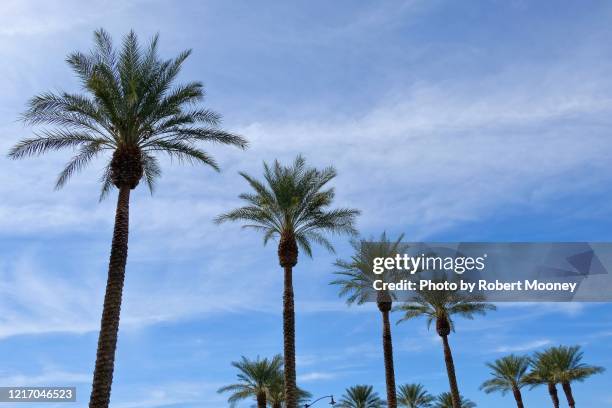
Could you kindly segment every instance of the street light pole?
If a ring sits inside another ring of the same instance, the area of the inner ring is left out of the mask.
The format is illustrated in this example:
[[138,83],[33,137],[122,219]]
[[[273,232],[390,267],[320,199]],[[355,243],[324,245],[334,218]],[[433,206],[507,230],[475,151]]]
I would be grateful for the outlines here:
[[315,404],[317,402],[321,400],[326,398],[330,398],[331,400],[329,404],[333,406],[337,403],[334,400],[333,395],[328,395],[330,396],[324,396],[317,399],[310,403],[306,403],[304,406],[304,408],[308,408]]

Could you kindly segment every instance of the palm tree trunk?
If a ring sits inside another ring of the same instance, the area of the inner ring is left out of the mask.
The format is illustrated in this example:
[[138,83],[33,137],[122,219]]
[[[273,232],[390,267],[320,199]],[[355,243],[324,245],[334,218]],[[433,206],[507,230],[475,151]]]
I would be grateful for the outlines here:
[[129,214],[129,206],[130,190],[129,186],[123,186],[119,190],[109,265],[107,283],[104,301],[92,387],[89,405],[90,408],[107,408],[109,405],[114,366],[115,352],[117,343],[121,304],[128,250]]
[[566,396],[568,403],[569,407],[571,408],[575,408],[575,400],[574,400],[572,391],[571,386],[569,382],[564,382],[563,384],[562,382],[562,387]]
[[448,340],[448,335],[442,336],[444,351],[445,362],[446,366],[453,406],[453,408],[461,408],[461,401],[457,383],[455,370],[454,363],[450,346]]
[[520,390],[518,387],[513,387],[513,393],[515,400],[517,404],[517,408],[524,408],[521,391]]
[[548,391],[552,399],[554,408],[559,408],[560,404],[557,391],[556,385],[553,383],[549,383],[548,386]]
[[265,408],[267,407],[267,403],[266,394],[265,392],[261,392],[257,394],[257,407],[260,408]]
[[297,408],[295,354],[295,324],[294,295],[292,281],[292,266],[284,266],[284,284],[283,307],[283,321],[284,343],[284,372],[285,390],[286,408]]
[[292,268],[297,264],[298,252],[298,248],[293,231],[286,231],[281,234],[278,249],[279,264],[284,268],[283,318],[284,354],[284,376],[285,408],[297,408],[297,396],[295,352],[295,321],[294,298],[292,279]]
[[389,408],[397,408],[397,404],[395,380],[394,369],[393,352],[391,331],[389,319],[389,310],[382,310],[383,324],[383,347],[384,353],[385,375],[386,380],[387,402]]

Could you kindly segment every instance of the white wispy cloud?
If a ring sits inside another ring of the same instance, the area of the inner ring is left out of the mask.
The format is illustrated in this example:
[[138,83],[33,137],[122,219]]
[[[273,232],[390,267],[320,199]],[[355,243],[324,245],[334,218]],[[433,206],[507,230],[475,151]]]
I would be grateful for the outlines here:
[[0,36],[9,37],[18,37],[40,35],[48,35],[65,31],[97,21],[110,14],[123,12],[133,1],[104,1],[93,3],[85,3],[73,0],[65,1],[54,1],[44,2],[29,0],[22,1],[16,0],[7,0],[0,3]]
[[[40,264],[35,252],[21,254],[13,260],[0,262],[0,339],[17,335],[31,335],[53,333],[84,333],[99,330],[99,316],[101,311],[106,268],[105,262],[95,263],[93,267],[76,271],[64,271],[61,275]],[[138,328],[154,324],[216,313],[228,313],[244,311],[277,312],[275,299],[268,295],[272,284],[279,284],[272,274],[254,274],[249,278],[238,280],[232,279],[232,270],[228,263],[213,260],[204,267],[191,271],[173,270],[164,275],[138,277],[134,272],[128,274],[122,313],[122,328]],[[183,284],[185,273],[190,275],[190,284]],[[132,292],[129,281],[135,279],[136,290]]]
[[98,324],[97,308],[92,306],[91,294],[93,290],[86,280],[81,280],[78,290],[66,279],[48,274],[40,273],[29,257],[24,256],[14,262],[3,261],[0,265],[0,271],[2,278],[0,285],[0,308],[2,315],[0,322],[0,338],[8,337],[21,334],[35,334],[67,331],[73,333],[83,333],[94,329]]
[[[371,109],[366,115],[345,120],[329,117],[303,122],[262,121],[237,129],[252,140],[253,148],[246,153],[218,151],[227,171],[219,176],[206,171],[196,172],[191,168],[169,169],[160,184],[160,193],[151,199],[143,190],[134,196],[130,261],[151,258],[176,251],[190,253],[207,247],[216,249],[205,257],[207,270],[236,272],[237,264],[224,261],[235,242],[244,242],[245,247],[261,246],[257,236],[239,234],[236,226],[216,227],[210,222],[217,214],[238,204],[234,196],[246,187],[235,171],[243,168],[258,175],[260,162],[246,163],[241,158],[288,159],[300,150],[318,166],[333,163],[341,171],[337,182],[339,204],[361,207],[364,214],[360,222],[365,230],[385,227],[391,220],[411,231],[411,237],[420,238],[460,223],[483,217],[505,206],[544,203],[548,197],[587,189],[607,176],[610,137],[600,132],[584,133],[583,127],[576,124],[609,115],[609,98],[597,94],[592,83],[570,78],[567,70],[555,69],[556,81],[551,80],[536,96],[532,91],[536,78],[527,83],[507,82],[513,73],[483,81],[474,88],[473,83],[446,87],[423,83]],[[52,177],[60,163],[57,155],[49,162],[9,164],[23,172],[19,180],[9,177],[10,172],[4,172],[0,191],[5,199],[0,205],[0,228],[22,234],[84,232],[111,228],[113,203],[96,204],[93,169],[66,191],[50,194]],[[190,285],[155,286],[159,279],[144,281],[147,290],[127,297],[125,323],[147,324],[195,315],[212,310],[239,310],[243,307],[266,309],[262,301],[262,281],[244,273],[238,287],[225,294],[226,275],[197,272],[198,292]],[[39,305],[47,301],[50,307],[31,310],[36,306],[26,306],[30,317],[7,306],[0,336],[53,331],[89,331],[97,329],[96,311],[100,306],[91,299],[102,299],[92,288],[73,290],[75,284],[58,277],[51,279],[42,271],[34,278],[29,273],[15,274],[5,287],[32,287],[33,292],[13,294],[21,305]],[[350,310],[340,303],[315,301],[308,306],[315,310]],[[568,313],[579,313],[582,305],[559,305]],[[151,313],[161,298],[166,306],[161,312]],[[202,181],[199,174],[211,174],[212,183]],[[584,178],[586,168],[599,170]],[[88,293],[72,300],[73,293]],[[219,242],[218,235],[233,237]],[[88,310],[78,317],[74,310]],[[21,185],[35,186],[25,192]],[[41,288],[38,282],[45,282],[49,289]]]
[[338,375],[337,373],[323,372],[309,372],[304,374],[300,374],[297,378],[298,381],[303,382],[319,381],[324,380],[328,380],[336,378]]
[[539,339],[537,340],[529,341],[529,342],[513,344],[509,345],[503,345],[496,348],[495,351],[499,353],[518,352],[524,352],[529,351],[552,344],[552,341],[548,339]]
[[[231,129],[246,135],[253,147],[245,153],[212,147],[225,171],[219,175],[205,169],[166,167],[157,195],[151,198],[140,186],[133,200],[128,284],[138,288],[126,296],[123,324],[136,327],[207,314],[246,310],[278,311],[278,304],[267,294],[278,282],[273,250],[262,251],[260,238],[254,234],[241,232],[237,226],[215,226],[210,222],[217,214],[239,204],[236,195],[247,187],[236,174],[237,169],[260,175],[262,160],[290,160],[299,151],[317,166],[333,164],[340,170],[336,184],[339,204],[363,209],[359,227],[366,233],[394,226],[408,231],[411,239],[424,238],[466,222],[483,219],[516,206],[547,207],[553,198],[580,193],[609,181],[611,163],[608,156],[612,143],[607,131],[612,111],[608,90],[612,86],[605,61],[594,67],[568,59],[552,64],[509,65],[502,71],[479,77],[432,83],[424,80],[388,92],[385,97],[372,101],[371,107],[339,116],[328,110],[281,120],[270,117],[228,124]],[[113,199],[97,205],[99,167],[78,176],[64,192],[52,193],[52,182],[70,152],[16,163],[0,157],[0,230],[13,236],[69,237],[75,232],[96,235],[96,246],[109,245],[100,241],[101,230],[110,238],[114,206]],[[101,261],[78,277],[54,274],[35,258],[30,264],[3,264],[0,337],[66,331],[76,333],[98,330],[105,266]],[[59,10],[37,25],[31,24],[34,6],[8,2],[2,14],[6,23],[0,35],[21,37],[62,29],[57,23],[66,18]],[[195,256],[203,258],[201,270],[171,271],[164,275],[132,277],[132,263]],[[303,311],[359,311],[363,308],[346,308],[341,300],[299,299],[298,304]],[[398,15],[386,8],[348,26],[348,30],[368,29]],[[1,146],[4,151],[26,132],[10,118],[3,119]],[[582,305],[554,306],[568,315],[581,313]],[[43,78],[32,64],[29,76]],[[23,20],[7,21],[15,14],[23,15]],[[407,2],[403,10],[411,10],[412,2]],[[83,16],[95,15],[96,7]]]
[[55,370],[45,370],[43,372],[31,375],[14,373],[9,375],[4,375],[0,374],[0,383],[4,386],[12,386],[16,387],[31,386],[48,386],[52,385],[57,386],[73,386],[91,382],[92,377],[90,373],[83,373]]
[[[499,304],[499,308],[510,309],[522,309],[521,315],[530,318],[540,315],[552,313],[557,313],[572,318],[579,316],[589,307],[589,303],[573,302],[542,302],[538,303],[530,302],[511,302]],[[520,315],[515,317],[520,318]]]
[[[278,157],[286,161],[301,151],[316,165],[335,164],[340,174],[337,183],[339,203],[363,208],[362,226],[368,229],[385,227],[390,220],[405,226],[414,238],[422,238],[458,224],[482,218],[504,207],[526,205],[537,207],[553,197],[580,193],[606,180],[610,165],[606,154],[612,142],[598,124],[612,113],[610,98],[596,90],[608,86],[603,78],[591,78],[588,82],[570,69],[557,67],[550,72],[540,68],[528,79],[510,70],[493,77],[461,84],[418,84],[375,105],[365,114],[347,118],[329,116],[282,122],[266,120],[241,126],[235,129],[251,140],[252,148],[245,153],[215,150],[226,170],[219,176],[204,170],[169,168],[161,182],[159,195],[151,199],[142,194],[134,203],[135,228],[167,237],[167,242],[176,242],[176,237],[188,234],[199,238],[202,234],[191,225],[207,225],[222,210],[237,203],[235,196],[246,187],[235,171],[246,170],[254,174],[260,174],[260,160]],[[12,217],[0,217],[3,227],[16,231],[33,232],[52,228],[65,230],[91,228],[105,220],[110,224],[109,205],[100,209],[94,199],[78,202],[58,198],[58,194],[48,194],[53,179],[47,176],[43,179],[50,186],[25,195],[29,204],[13,193],[17,187],[10,179],[2,188],[4,195],[14,198],[3,203],[0,212]],[[56,159],[53,168],[38,160],[13,169],[25,170],[25,182],[42,187],[40,174],[54,174],[61,167]],[[87,180],[68,192],[82,198],[97,194],[92,182],[92,172]],[[543,76],[548,81],[534,94],[533,90]],[[202,183],[202,176],[209,178],[212,183]]]
[[113,398],[113,406],[120,408],[157,408],[175,406],[190,407],[197,407],[206,404],[206,406],[224,406],[226,403],[226,397],[216,393],[216,390],[224,384],[215,382],[199,381],[171,381],[161,384],[149,384],[146,386],[132,387],[129,392],[121,393]]

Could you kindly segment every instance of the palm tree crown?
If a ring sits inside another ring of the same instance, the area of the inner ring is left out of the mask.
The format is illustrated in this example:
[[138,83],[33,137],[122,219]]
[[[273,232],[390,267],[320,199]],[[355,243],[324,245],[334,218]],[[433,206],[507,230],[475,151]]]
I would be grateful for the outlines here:
[[338,404],[339,407],[344,408],[379,408],[386,407],[386,402],[381,399],[376,392],[373,391],[373,387],[370,385],[357,385],[346,389],[345,393],[341,398]]
[[526,376],[525,380],[532,388],[542,384],[555,384],[559,382],[554,378],[553,367],[551,356],[547,351],[542,352],[536,352],[530,362],[531,370]]
[[526,376],[525,381],[533,388],[539,385],[546,385],[550,396],[554,406],[558,408],[560,403],[556,386],[558,382],[555,378],[553,368],[552,360],[549,353],[545,352],[538,352],[531,360],[531,371]]
[[398,389],[398,406],[406,408],[427,408],[431,407],[435,399],[432,395],[428,393],[422,384],[403,384]]
[[230,363],[240,371],[237,375],[238,383],[233,384],[222,387],[218,390],[219,393],[232,392],[228,400],[231,406],[235,406],[238,401],[249,398],[257,398],[258,402],[263,397],[265,407],[265,400],[270,390],[282,375],[282,369],[283,361],[282,356],[277,355],[270,359],[266,358],[262,359],[250,360],[243,356],[240,361]]
[[505,394],[523,388],[527,383],[526,375],[530,365],[530,359],[525,356],[510,355],[499,359],[492,363],[486,363],[490,369],[492,378],[484,382],[480,388],[487,393],[498,392]]
[[330,283],[341,286],[339,296],[347,296],[347,304],[362,304],[368,301],[376,301],[390,304],[395,298],[394,293],[384,290],[378,291],[373,288],[374,281],[379,280],[394,281],[393,271],[387,271],[383,274],[374,274],[373,269],[374,258],[386,258],[402,252],[403,248],[401,242],[403,234],[396,240],[391,242],[384,232],[378,241],[361,239],[351,241],[354,252],[349,261],[338,259],[334,264],[339,270],[334,273],[340,277]]
[[130,32],[124,39],[120,51],[114,48],[109,34],[101,29],[95,32],[95,49],[88,55],[78,52],[69,55],[67,62],[80,79],[85,94],[46,92],[31,99],[22,119],[28,124],[52,126],[38,132],[34,137],[23,140],[11,149],[9,156],[14,159],[41,154],[64,148],[78,148],[75,156],[69,161],[57,179],[56,187],[60,188],[76,173],[105,151],[113,152],[102,178],[102,198],[113,185],[135,187],[143,176],[151,192],[161,172],[156,153],[164,153],[180,161],[203,164],[219,169],[214,159],[195,145],[201,141],[235,145],[245,149],[247,142],[243,138],[219,129],[220,117],[216,112],[196,107],[203,98],[203,85],[197,81],[173,86],[183,64],[192,51],[183,51],[175,59],[161,60],[157,54],[158,36],[154,37],[146,48],[141,47],[135,32]]
[[582,363],[583,353],[580,349],[580,346],[560,346],[553,347],[543,352],[536,353],[536,358],[546,360],[551,368],[551,373],[556,383],[570,383],[576,381],[581,382],[592,375],[600,373],[604,371],[604,367],[592,366]]
[[253,189],[253,193],[244,193],[239,196],[247,205],[217,217],[216,222],[235,221],[246,221],[245,228],[254,228],[264,232],[264,244],[274,237],[291,236],[308,256],[312,255],[312,243],[318,243],[333,252],[333,246],[322,232],[355,234],[354,221],[360,211],[353,209],[328,209],[334,199],[335,193],[333,188],[324,188],[336,175],[336,171],[331,166],[322,170],[307,167],[304,157],[298,156],[292,166],[283,166],[277,161],[271,166],[264,162],[264,182],[257,180],[245,173],[240,173]]
[[527,376],[526,382],[534,386],[548,383],[557,384],[566,382],[583,381],[590,376],[604,371],[604,367],[592,366],[582,363],[583,353],[580,349],[580,346],[560,346],[556,347],[552,347],[540,352],[536,352],[531,362],[532,370]]
[[532,363],[532,370],[527,376],[526,381],[533,386],[547,383],[549,392],[555,406],[559,406],[559,402],[556,388],[556,384],[561,384],[570,408],[575,407],[575,403],[571,383],[576,381],[581,382],[593,375],[604,371],[604,367],[592,366],[582,363],[583,354],[579,346],[558,346],[536,353]]
[[480,296],[449,290],[421,290],[416,292],[411,301],[404,303],[395,309],[405,313],[398,323],[408,320],[420,317],[425,317],[429,328],[435,321],[437,331],[440,336],[447,336],[452,331],[454,331],[454,322],[452,317],[455,315],[469,319],[473,319],[477,315],[484,315],[488,311],[496,310],[496,306],[484,302]]
[[[434,408],[453,408],[452,397],[451,392],[446,392],[437,396],[435,401]],[[460,403],[459,408],[474,408],[478,405],[472,401],[461,396],[460,399]]]

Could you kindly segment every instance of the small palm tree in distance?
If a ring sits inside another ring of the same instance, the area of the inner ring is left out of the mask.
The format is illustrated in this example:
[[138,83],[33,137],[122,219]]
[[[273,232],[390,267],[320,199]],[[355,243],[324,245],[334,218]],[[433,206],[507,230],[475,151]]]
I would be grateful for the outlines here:
[[509,355],[499,359],[492,363],[486,363],[490,370],[490,374],[492,378],[486,381],[481,385],[480,389],[485,391],[486,393],[499,392],[503,395],[510,391],[513,394],[518,408],[524,408],[523,400],[521,390],[524,387],[528,384],[526,377],[530,364],[530,358],[526,356]]
[[[435,402],[433,406],[435,408],[454,408],[455,404],[454,403],[453,395],[449,392],[444,392],[436,397]],[[478,405],[470,400],[460,396],[459,399],[459,408],[474,408]]]
[[555,376],[553,368],[554,366],[553,360],[551,354],[547,351],[542,352],[537,352],[531,360],[531,370],[526,376],[525,381],[533,388],[542,385],[546,385],[550,397],[554,408],[559,408],[560,404],[557,387],[558,382]]
[[254,398],[257,403],[257,408],[266,408],[268,393],[282,373],[283,360],[281,355],[277,355],[270,359],[266,358],[262,359],[258,357],[254,360],[250,360],[243,356],[240,361],[233,362],[230,364],[238,370],[237,378],[239,382],[222,387],[218,389],[219,393],[231,392],[228,401],[233,408],[239,401],[250,398]]
[[430,395],[422,384],[405,384],[398,387],[398,406],[405,408],[431,408],[435,398],[431,394]]
[[343,408],[382,408],[387,406],[386,402],[379,397],[378,393],[373,390],[373,386],[369,385],[358,385],[347,388],[338,403],[338,407]]
[[574,382],[582,382],[593,375],[604,372],[603,367],[589,365],[582,363],[583,353],[580,346],[565,346],[561,345],[556,347],[552,347],[542,352],[536,353],[535,358],[538,360],[543,360],[549,369],[548,374],[554,383],[559,383],[562,387],[570,408],[575,408],[575,403],[571,383]]

